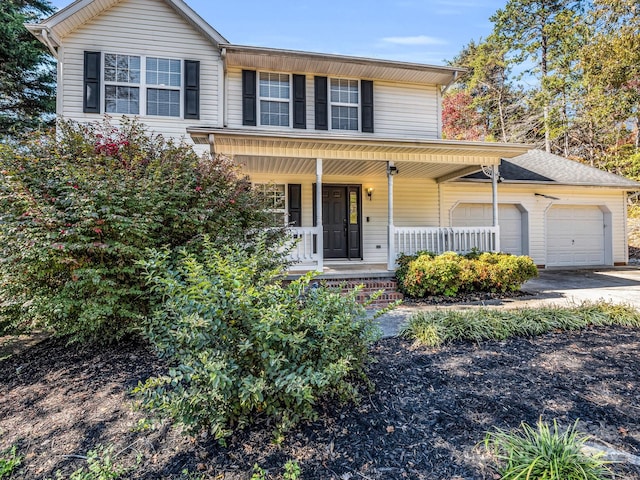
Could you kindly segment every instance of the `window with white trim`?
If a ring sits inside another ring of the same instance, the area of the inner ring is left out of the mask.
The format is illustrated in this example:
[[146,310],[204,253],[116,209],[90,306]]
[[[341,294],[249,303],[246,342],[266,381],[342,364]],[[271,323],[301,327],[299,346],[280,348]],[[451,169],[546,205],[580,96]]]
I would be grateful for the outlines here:
[[140,115],[140,104],[145,105],[145,114],[149,116],[181,117],[182,64],[180,60],[163,58],[104,53],[104,83],[105,113],[111,113]]
[[342,130],[359,130],[359,83],[357,80],[341,79],[332,79],[330,81],[331,129]]
[[113,54],[104,54],[105,113],[139,114],[141,70],[140,57],[127,55]]
[[272,184],[274,183],[262,184],[258,183],[253,186],[259,194],[264,198],[266,204],[267,210],[274,218],[274,224],[285,225],[287,224],[286,196],[286,184]]
[[147,115],[180,117],[181,60],[179,60],[151,57],[146,57],[146,82],[148,86],[152,86],[155,88],[147,88]]
[[290,126],[290,76],[286,74],[264,72],[260,72],[258,85],[259,105],[259,116],[261,125],[286,126]]

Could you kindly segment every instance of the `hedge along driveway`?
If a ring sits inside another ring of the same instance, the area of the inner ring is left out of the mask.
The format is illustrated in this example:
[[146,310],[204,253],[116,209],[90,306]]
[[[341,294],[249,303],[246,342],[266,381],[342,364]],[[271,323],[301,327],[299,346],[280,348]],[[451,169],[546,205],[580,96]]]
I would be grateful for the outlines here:
[[540,270],[538,278],[530,280],[523,285],[522,290],[529,294],[523,296],[474,302],[462,304],[432,305],[402,305],[377,319],[385,337],[397,335],[400,326],[404,324],[412,314],[420,310],[480,308],[486,306],[494,308],[526,308],[544,305],[572,306],[587,301],[595,302],[602,301],[630,305],[640,309],[640,268],[635,267],[571,270]]

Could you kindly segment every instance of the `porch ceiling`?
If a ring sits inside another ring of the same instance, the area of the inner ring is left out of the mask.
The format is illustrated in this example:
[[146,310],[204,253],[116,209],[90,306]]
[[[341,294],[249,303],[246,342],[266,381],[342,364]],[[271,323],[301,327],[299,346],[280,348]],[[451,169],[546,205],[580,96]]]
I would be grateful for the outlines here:
[[368,161],[386,161],[429,164],[488,165],[498,165],[501,158],[510,158],[527,152],[532,147],[528,145],[431,139],[380,138],[360,135],[354,136],[299,131],[266,131],[258,130],[197,127],[190,127],[188,132],[197,144],[210,144],[213,152],[231,156],[309,159]]
[[[287,157],[266,157],[238,155],[234,157],[235,161],[241,165],[247,174],[290,175],[314,175],[316,171],[315,159]],[[323,160],[323,175],[328,176],[377,177],[386,176],[386,161],[360,161],[337,159]],[[400,162],[395,162],[398,172],[397,177],[423,178],[436,179],[451,177],[456,178],[455,173],[461,171],[464,175],[468,174],[468,170],[474,167],[466,167],[459,164]],[[481,170],[478,165],[477,170]]]

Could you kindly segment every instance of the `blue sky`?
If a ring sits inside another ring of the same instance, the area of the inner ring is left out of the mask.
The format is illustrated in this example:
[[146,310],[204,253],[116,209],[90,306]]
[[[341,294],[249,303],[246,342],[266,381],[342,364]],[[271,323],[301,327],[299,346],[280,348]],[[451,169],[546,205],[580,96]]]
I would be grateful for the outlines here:
[[[301,0],[238,0],[227,2],[208,0],[186,0],[192,8],[231,42],[237,44],[360,56],[440,65],[452,58],[471,40],[487,36],[493,28],[488,18],[506,4],[506,0],[368,0],[326,0],[322,2],[312,2]],[[61,8],[69,4],[72,0],[52,0],[54,7]]]

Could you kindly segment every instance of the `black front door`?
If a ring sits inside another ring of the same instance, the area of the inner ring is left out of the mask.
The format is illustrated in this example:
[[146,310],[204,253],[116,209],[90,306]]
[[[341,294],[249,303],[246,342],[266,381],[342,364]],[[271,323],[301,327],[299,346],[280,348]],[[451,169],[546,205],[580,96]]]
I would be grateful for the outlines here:
[[338,185],[336,186],[323,186],[323,200],[322,204],[323,214],[323,234],[324,258],[361,258],[360,221],[360,186],[350,186]]

